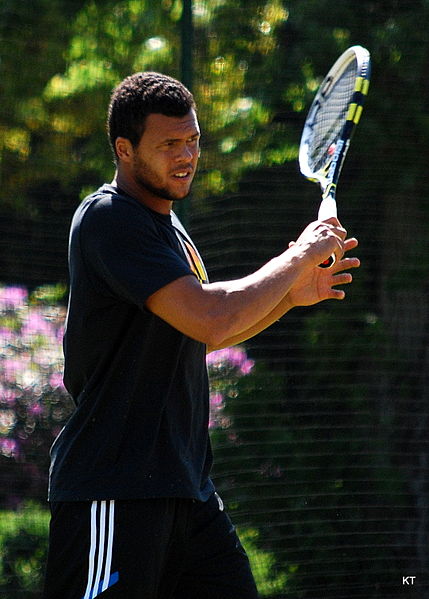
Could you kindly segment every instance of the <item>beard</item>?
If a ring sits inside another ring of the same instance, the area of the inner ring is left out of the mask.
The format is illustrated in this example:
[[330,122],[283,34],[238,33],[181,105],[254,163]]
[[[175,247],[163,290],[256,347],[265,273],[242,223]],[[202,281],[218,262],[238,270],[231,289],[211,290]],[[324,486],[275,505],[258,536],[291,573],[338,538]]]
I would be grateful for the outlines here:
[[135,180],[141,188],[146,190],[161,199],[168,201],[178,201],[186,199],[190,195],[191,185],[187,191],[180,193],[170,189],[165,185],[163,185],[160,178],[150,165],[139,157],[135,156],[133,165],[134,167],[134,176]]

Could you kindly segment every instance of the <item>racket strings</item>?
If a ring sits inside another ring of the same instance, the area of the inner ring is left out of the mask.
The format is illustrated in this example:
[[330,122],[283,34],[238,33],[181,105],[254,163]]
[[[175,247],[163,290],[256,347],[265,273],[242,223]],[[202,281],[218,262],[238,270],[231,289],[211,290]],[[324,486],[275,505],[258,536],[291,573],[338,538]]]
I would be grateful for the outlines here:
[[313,172],[318,172],[324,169],[328,169],[332,156],[335,151],[335,144],[345,123],[349,106],[354,93],[357,73],[357,66],[356,61],[352,61],[340,75],[327,86],[327,90],[321,98],[315,110],[312,125],[312,137],[308,147],[308,164]]

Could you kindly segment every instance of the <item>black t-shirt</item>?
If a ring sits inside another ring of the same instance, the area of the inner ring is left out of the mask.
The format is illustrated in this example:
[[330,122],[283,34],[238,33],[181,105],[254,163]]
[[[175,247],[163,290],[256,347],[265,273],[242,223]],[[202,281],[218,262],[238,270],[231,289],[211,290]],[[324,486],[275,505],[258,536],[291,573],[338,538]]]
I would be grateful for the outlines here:
[[180,277],[192,274],[195,269],[191,259],[186,257],[184,243],[191,248],[191,242],[173,228],[171,216],[154,212],[110,185],[105,185],[78,206],[72,222],[69,248],[70,294],[64,346],[65,362],[64,382],[76,405],[76,410],[52,446],[49,497],[50,501],[72,501],[106,499],[134,499],[150,497],[187,497],[205,501],[214,490],[209,475],[212,457],[208,433],[208,385],[204,345],[184,335],[145,308],[145,300],[157,290]]

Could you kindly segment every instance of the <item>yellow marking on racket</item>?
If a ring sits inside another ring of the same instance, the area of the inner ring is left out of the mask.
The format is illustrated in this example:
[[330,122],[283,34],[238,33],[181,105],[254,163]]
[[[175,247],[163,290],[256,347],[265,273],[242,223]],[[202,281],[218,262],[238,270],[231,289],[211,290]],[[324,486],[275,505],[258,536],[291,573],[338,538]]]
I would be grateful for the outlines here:
[[356,79],[354,91],[358,92],[362,92],[361,91],[364,81],[363,77],[357,77]]
[[356,80],[355,87],[354,91],[362,93],[363,95],[367,95],[369,87],[369,80],[362,77],[357,77]]
[[359,121],[363,110],[363,108],[362,106],[358,106],[356,110],[356,115],[355,113],[354,120],[353,118],[355,124],[358,124]]
[[347,115],[346,120],[350,121],[354,121],[357,108],[357,104],[355,103],[351,103],[349,107]]

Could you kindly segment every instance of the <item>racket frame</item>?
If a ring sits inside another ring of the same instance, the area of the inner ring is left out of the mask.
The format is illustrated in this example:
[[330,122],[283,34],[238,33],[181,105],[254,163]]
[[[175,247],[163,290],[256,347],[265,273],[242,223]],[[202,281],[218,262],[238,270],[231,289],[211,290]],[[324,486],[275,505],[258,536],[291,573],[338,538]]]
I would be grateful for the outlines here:
[[[311,181],[319,183],[322,191],[322,198],[318,215],[319,220],[324,220],[333,216],[337,217],[336,194],[337,184],[353,132],[360,119],[365,98],[368,92],[371,70],[370,53],[361,46],[357,45],[349,48],[340,56],[331,68],[321,84],[308,112],[301,139],[299,154],[299,165],[302,174]],[[325,97],[342,73],[353,60],[356,60],[357,66],[354,90],[349,102],[345,121],[335,143],[335,148],[331,156],[327,151],[327,159],[324,165],[317,171],[313,172],[308,163],[308,149],[312,139],[313,126],[315,117],[325,101]]]

